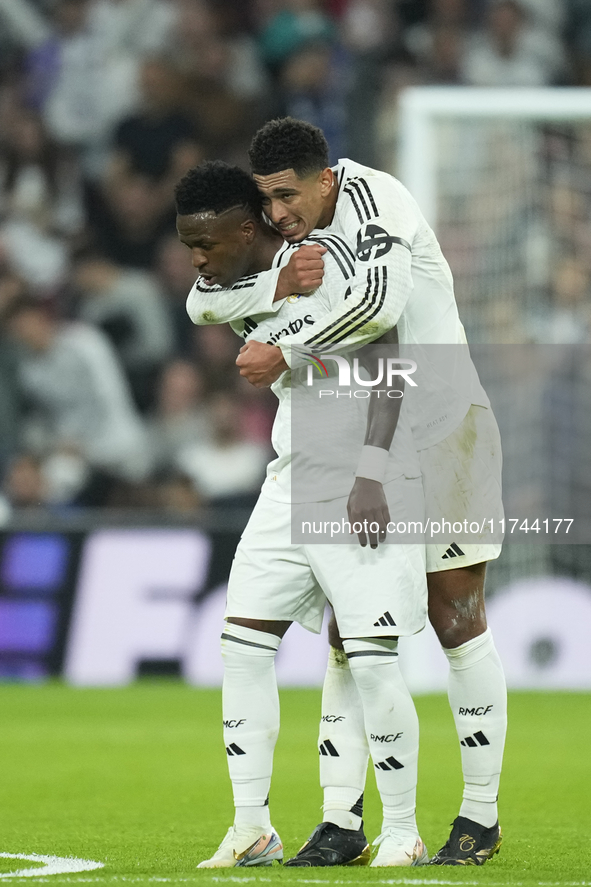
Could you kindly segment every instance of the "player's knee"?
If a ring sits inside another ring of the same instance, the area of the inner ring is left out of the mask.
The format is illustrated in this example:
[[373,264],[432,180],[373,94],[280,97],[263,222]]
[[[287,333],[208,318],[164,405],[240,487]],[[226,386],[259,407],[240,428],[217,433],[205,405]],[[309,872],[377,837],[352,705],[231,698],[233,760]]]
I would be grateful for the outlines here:
[[456,647],[482,634],[487,629],[484,599],[484,580],[486,564],[482,563],[451,571],[428,574],[429,598],[428,610],[430,621],[442,646],[446,648]]
[[378,637],[372,638],[366,637],[364,638],[347,638],[343,640],[344,649],[356,684],[359,691],[371,692],[382,679],[382,669],[376,669],[376,666],[397,663],[398,653],[398,638],[390,637]]
[[487,627],[484,603],[478,594],[470,597],[450,600],[446,607],[429,607],[429,619],[442,646],[449,649],[459,646],[482,634]]

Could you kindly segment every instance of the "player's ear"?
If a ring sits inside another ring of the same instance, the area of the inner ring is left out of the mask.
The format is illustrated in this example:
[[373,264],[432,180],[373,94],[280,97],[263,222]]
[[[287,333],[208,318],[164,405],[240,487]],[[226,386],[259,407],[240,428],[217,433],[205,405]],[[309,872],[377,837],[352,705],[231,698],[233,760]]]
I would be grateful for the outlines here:
[[241,224],[241,230],[244,240],[246,244],[251,244],[254,239],[256,226],[254,221],[251,219],[245,219]]
[[322,196],[325,197],[331,192],[334,184],[335,178],[333,170],[329,167],[326,167],[319,175],[319,180]]

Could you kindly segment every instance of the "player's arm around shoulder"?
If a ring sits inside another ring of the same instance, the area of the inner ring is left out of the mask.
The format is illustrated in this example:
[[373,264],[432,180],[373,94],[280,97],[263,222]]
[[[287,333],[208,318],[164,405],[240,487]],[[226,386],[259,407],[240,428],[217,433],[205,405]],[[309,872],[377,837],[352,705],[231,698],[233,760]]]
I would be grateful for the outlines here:
[[309,243],[286,254],[281,266],[242,278],[229,288],[208,285],[199,277],[187,297],[186,309],[191,320],[198,325],[209,325],[236,321],[247,316],[277,312],[283,300],[293,294],[307,295],[315,291],[321,283],[324,273],[323,255],[327,250],[320,244]]
[[248,316],[277,311],[280,303],[274,303],[279,272],[276,268],[243,278],[231,287],[227,288],[209,286],[199,277],[187,297],[186,309],[191,321],[197,325],[205,325],[220,324],[239,320]]
[[413,242],[422,220],[420,212],[407,190],[391,176],[376,173],[375,180],[369,183],[369,176],[344,179],[341,184],[335,215],[330,227],[324,234],[338,234],[353,246],[354,271],[347,300],[338,304],[312,328],[283,338],[279,344],[287,363],[292,366],[294,346],[303,346],[310,350],[337,346],[343,350],[354,350],[375,340],[396,325],[413,290],[412,257]]

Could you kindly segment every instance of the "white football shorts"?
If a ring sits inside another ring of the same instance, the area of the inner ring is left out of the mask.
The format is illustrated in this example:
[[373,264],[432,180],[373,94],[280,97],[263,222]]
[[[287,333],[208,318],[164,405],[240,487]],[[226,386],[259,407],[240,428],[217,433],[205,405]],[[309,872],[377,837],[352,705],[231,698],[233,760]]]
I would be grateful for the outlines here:
[[[425,568],[425,546],[421,544],[384,544],[373,550],[368,546],[362,549],[355,536],[350,544],[291,544],[291,504],[275,501],[261,494],[237,548],[230,575],[225,616],[267,620],[294,621],[313,632],[320,633],[327,600],[332,604],[342,637],[362,637],[412,635],[424,628],[427,612],[427,592]],[[403,501],[402,485],[410,485],[422,496],[420,480],[400,479],[387,485],[390,513],[397,513],[393,500]]]
[[426,539],[427,573],[467,566],[499,558],[502,546],[499,540],[499,521],[504,517],[501,488],[502,456],[499,429],[492,410],[478,405],[472,405],[462,423],[443,441],[419,453],[424,487],[426,518],[438,522],[477,524],[485,530],[470,536],[464,532],[456,540],[451,526],[449,540],[441,544],[429,543],[428,533]]

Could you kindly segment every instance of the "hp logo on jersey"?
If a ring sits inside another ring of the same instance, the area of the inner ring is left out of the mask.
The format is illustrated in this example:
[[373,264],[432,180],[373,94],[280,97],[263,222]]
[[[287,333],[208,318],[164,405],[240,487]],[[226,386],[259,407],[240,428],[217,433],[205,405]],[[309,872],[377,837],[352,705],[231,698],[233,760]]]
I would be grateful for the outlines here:
[[357,238],[357,256],[360,261],[367,261],[379,259],[389,252],[393,243],[393,238],[382,228],[374,224],[366,224],[359,232]]
[[382,227],[368,222],[359,232],[357,238],[357,248],[356,252],[357,258],[361,261],[366,262],[379,259],[386,255],[391,249],[394,244],[400,245],[411,251],[411,247],[409,243],[401,237],[391,236]]

